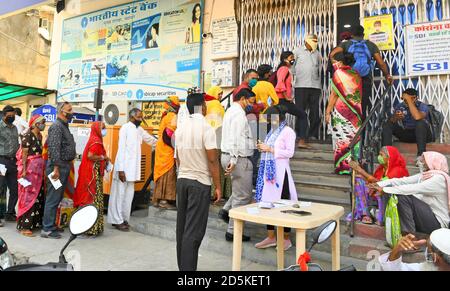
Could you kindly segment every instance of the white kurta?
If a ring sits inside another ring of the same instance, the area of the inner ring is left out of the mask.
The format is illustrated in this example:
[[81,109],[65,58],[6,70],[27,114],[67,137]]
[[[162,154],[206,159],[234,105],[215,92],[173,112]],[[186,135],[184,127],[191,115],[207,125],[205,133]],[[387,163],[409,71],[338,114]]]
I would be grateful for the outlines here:
[[[133,123],[130,122],[122,126],[119,133],[119,145],[114,167],[113,180],[109,202],[108,211],[108,223],[113,224],[121,224],[130,219],[132,202],[134,197],[134,188],[135,182],[140,180],[141,166],[141,149],[143,141],[154,147],[155,147],[157,140],[149,134],[141,127],[137,128]],[[118,173],[122,171],[125,172],[127,182],[123,183],[119,180]]]
[[141,157],[142,143],[145,142],[154,147],[156,146],[157,140],[149,134],[141,127],[137,128],[133,123],[130,122],[122,126],[119,133],[119,143],[118,150],[115,162],[115,171],[114,175],[116,176],[118,172],[125,172],[127,182],[135,182],[140,180],[141,172]]

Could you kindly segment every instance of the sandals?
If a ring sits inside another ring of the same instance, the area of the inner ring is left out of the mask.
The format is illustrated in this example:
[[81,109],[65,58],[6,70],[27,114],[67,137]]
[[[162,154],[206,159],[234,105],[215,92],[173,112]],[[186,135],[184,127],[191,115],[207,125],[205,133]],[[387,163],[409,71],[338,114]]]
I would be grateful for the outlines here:
[[361,219],[361,223],[368,225],[372,225],[373,223],[373,221],[371,217],[369,216],[365,216]]
[[21,233],[20,234],[26,237],[35,237],[35,236],[32,231],[28,230],[23,230],[19,232]]
[[164,200],[159,203],[159,207],[162,209],[169,210],[176,210],[177,208],[173,205],[172,205],[165,200]]
[[309,150],[314,148],[308,144],[304,143],[306,144],[299,144],[296,146],[300,149],[305,149]]

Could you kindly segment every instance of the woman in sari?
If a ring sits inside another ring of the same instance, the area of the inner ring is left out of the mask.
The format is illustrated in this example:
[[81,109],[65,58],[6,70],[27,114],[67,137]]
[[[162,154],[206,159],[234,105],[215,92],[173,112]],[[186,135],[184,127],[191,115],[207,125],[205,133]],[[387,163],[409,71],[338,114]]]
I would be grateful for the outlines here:
[[21,138],[21,146],[17,154],[18,179],[24,179],[32,184],[26,187],[20,183],[18,187],[18,204],[17,227],[21,234],[28,237],[32,237],[34,229],[39,228],[42,224],[42,219],[44,212],[44,175],[45,163],[42,154],[43,145],[41,132],[45,130],[45,118],[40,115],[34,115],[29,122],[30,128]]
[[[294,156],[296,144],[296,135],[294,130],[287,126],[286,117],[287,109],[282,105],[270,107],[266,110],[268,121],[271,126],[271,130],[267,136],[264,143],[258,143],[258,149],[262,154],[258,174],[255,199],[258,202],[276,202],[282,199],[287,200],[298,201],[298,196],[292,174],[290,168],[290,159]],[[274,226],[267,226],[268,233],[268,237],[254,246],[259,249],[264,249],[277,246],[277,240]],[[285,227],[284,234],[284,249],[287,250],[292,247],[292,243],[289,238],[291,229]]]
[[[362,80],[358,73],[350,67],[354,62],[354,58],[352,54],[345,54],[342,59],[337,61],[334,65],[335,71],[331,83],[332,91],[326,113],[326,123],[331,124],[334,147],[335,172],[342,175],[350,173],[349,161],[351,160],[352,153],[350,152],[349,145],[353,140],[362,123],[362,107],[361,103],[362,89]],[[354,153],[359,153],[359,142],[354,149]],[[357,154],[352,158],[358,158]]]
[[[386,146],[381,149],[378,158],[379,167],[378,167],[373,175],[371,175],[364,170],[357,162],[353,161],[349,163],[350,167],[355,170],[358,175],[355,181],[355,197],[356,201],[355,206],[355,214],[354,219],[360,221],[365,224],[372,224],[373,222],[372,216],[376,217],[376,224],[382,226],[384,223],[384,217],[386,205],[384,196],[377,192],[371,191],[368,185],[385,180],[391,180],[389,179],[408,177],[409,173],[406,167],[406,163],[404,158],[400,153],[397,148],[390,146]],[[378,211],[373,215],[369,210],[369,195],[376,199]],[[349,214],[348,220],[351,220],[351,214]]]
[[169,210],[176,210],[175,202],[176,200],[176,171],[174,153],[174,148],[172,142],[172,137],[177,127],[177,117],[180,107],[179,97],[175,96],[171,96],[166,101],[164,106],[166,110],[163,114],[160,124],[159,131],[159,136],[155,151],[155,159],[154,176],[155,188],[152,200],[153,206]]
[[94,122],[91,127],[90,137],[84,151],[78,174],[78,179],[77,184],[73,198],[74,204],[76,208],[91,204],[94,204],[99,212],[99,217],[95,225],[87,234],[90,236],[97,236],[103,233],[104,227],[103,212],[104,208],[103,191],[103,180],[105,170],[110,160],[107,156],[103,143],[103,138],[107,133],[104,122]]

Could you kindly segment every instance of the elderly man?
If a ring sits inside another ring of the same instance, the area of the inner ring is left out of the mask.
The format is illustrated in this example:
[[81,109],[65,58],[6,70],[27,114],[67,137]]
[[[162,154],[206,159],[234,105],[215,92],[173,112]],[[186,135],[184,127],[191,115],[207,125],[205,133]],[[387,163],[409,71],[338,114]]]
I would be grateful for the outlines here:
[[[67,185],[72,163],[76,157],[76,146],[74,138],[69,129],[69,124],[73,118],[73,109],[70,103],[66,102],[58,105],[57,111],[58,113],[57,119],[49,129],[47,141],[49,158],[46,169],[47,191],[43,220],[43,229],[40,236],[44,238],[57,239],[61,238],[59,232],[63,231],[55,226],[56,216],[58,207],[63,198],[65,190]],[[51,179],[56,181],[59,180],[63,186],[56,189],[52,182],[47,177],[51,174]]]
[[129,113],[129,122],[121,127],[119,134],[119,141],[118,150],[115,162],[115,166],[108,210],[108,222],[112,224],[115,228],[121,231],[129,231],[129,225],[128,223],[131,213],[132,202],[134,197],[135,182],[140,180],[141,170],[141,151],[142,143],[144,142],[150,145],[154,148],[158,140],[146,132],[141,126],[143,119],[143,114],[141,110],[134,108]]
[[[15,114],[14,108],[10,106],[5,106],[3,110],[3,115],[0,121],[0,191],[2,192],[0,195],[0,227],[3,226],[2,219],[6,219],[7,221],[16,222],[15,212],[15,208],[18,198],[18,190],[16,157],[16,153],[19,149],[18,134],[17,128],[14,126]],[[6,206],[6,191],[1,191],[4,187],[5,182],[9,190],[8,210],[5,216]]]
[[433,232],[428,240],[428,246],[425,254],[426,262],[422,263],[408,264],[402,262],[402,257],[405,252],[416,251],[427,244],[427,240],[416,240],[415,236],[411,234],[402,238],[392,251],[379,257],[379,262],[384,271],[450,271],[450,229],[440,229]]
[[[298,138],[307,139],[314,138],[319,139],[320,115],[320,98],[322,85],[320,76],[321,58],[320,52],[318,50],[318,37],[315,35],[307,35],[304,46],[294,51],[296,59],[295,72],[295,93],[296,103],[301,109],[305,111],[309,110],[309,130],[306,136],[301,136]],[[297,120],[297,123],[301,122]],[[297,124],[297,127],[301,126]]]

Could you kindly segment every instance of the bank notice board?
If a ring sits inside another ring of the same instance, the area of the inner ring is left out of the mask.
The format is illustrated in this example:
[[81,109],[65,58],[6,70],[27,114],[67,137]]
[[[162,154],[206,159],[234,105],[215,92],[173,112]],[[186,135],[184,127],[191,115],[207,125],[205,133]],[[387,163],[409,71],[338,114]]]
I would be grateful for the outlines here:
[[406,26],[406,56],[407,72],[409,76],[439,75],[444,74],[450,74],[450,20],[445,21],[424,23]]
[[150,1],[135,1],[130,3],[101,10],[73,18],[64,21],[60,61],[58,88],[58,101],[92,102],[94,98],[94,90],[97,85],[99,74],[96,68],[100,68],[102,73],[102,87],[105,101],[125,100],[134,101],[156,101],[165,100],[168,96],[177,95],[181,98],[186,97],[188,88],[200,85],[202,27],[203,17],[203,0],[154,0]]

